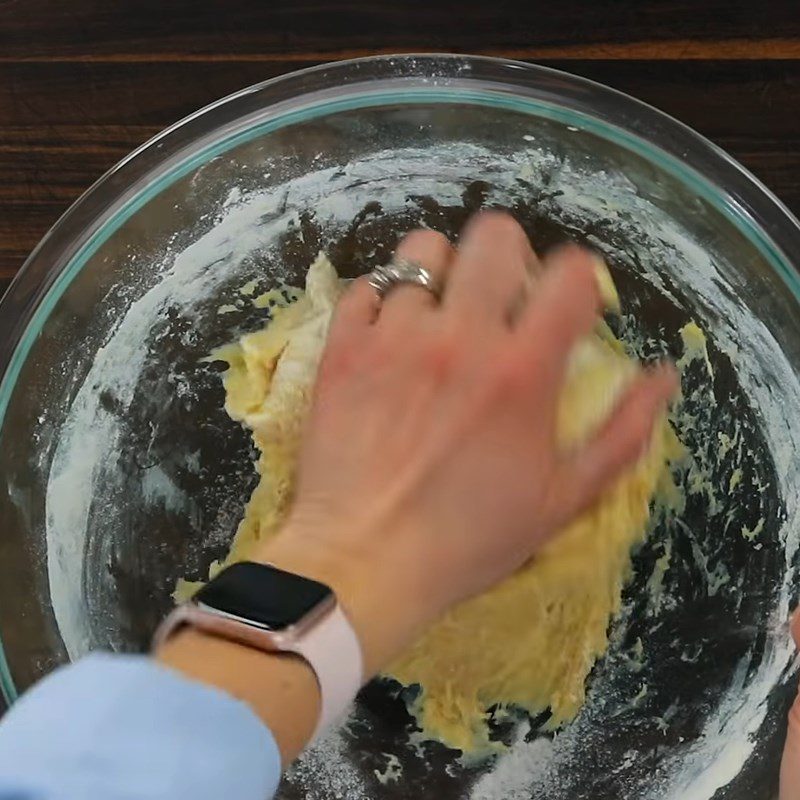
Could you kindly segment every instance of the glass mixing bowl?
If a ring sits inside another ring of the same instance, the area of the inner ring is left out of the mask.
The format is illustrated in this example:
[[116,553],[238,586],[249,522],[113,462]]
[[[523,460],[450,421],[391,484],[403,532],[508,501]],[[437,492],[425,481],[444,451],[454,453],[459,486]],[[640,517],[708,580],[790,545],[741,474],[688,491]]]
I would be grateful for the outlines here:
[[351,61],[304,71],[244,90],[193,115],[147,143],[102,178],[62,217],[30,257],[0,306],[2,520],[0,598],[3,690],[9,700],[57,664],[96,648],[143,650],[179,576],[204,577],[210,560],[222,556],[256,478],[248,434],[225,416],[218,364],[203,361],[212,348],[262,325],[270,312],[251,303],[254,294],[299,281],[318,250],[324,249],[347,276],[362,273],[387,258],[402,232],[423,224],[455,236],[468,214],[484,206],[509,208],[540,248],[573,237],[605,252],[629,312],[617,326],[631,348],[642,357],[685,353],[680,327],[694,319],[708,336],[708,357],[684,357],[684,399],[674,419],[693,460],[677,477],[686,493],[685,508],[657,515],[612,629],[610,651],[590,676],[587,705],[576,721],[555,737],[540,732],[541,720],[493,718],[493,728],[511,747],[492,762],[469,765],[441,745],[418,741],[398,686],[379,680],[363,690],[351,721],[301,758],[283,784],[282,797],[582,798],[768,798],[774,787],[793,668],[787,626],[797,558],[800,430],[800,226],[763,186],[715,146],[656,110],[602,86],[552,70],[507,61],[455,56],[402,56]]

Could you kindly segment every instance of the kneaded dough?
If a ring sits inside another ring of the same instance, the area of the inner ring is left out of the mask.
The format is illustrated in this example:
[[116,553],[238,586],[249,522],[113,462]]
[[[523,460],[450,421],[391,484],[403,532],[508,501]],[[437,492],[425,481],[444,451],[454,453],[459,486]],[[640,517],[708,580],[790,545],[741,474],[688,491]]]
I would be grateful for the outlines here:
[[[609,620],[619,610],[622,589],[629,576],[631,547],[643,539],[649,515],[649,504],[665,466],[665,450],[671,432],[664,417],[656,426],[650,447],[633,470],[623,477],[594,505],[515,574],[490,591],[451,610],[386,672],[405,685],[419,684],[422,690],[411,708],[425,736],[475,755],[495,748],[488,736],[487,709],[494,705],[516,704],[535,714],[550,708],[549,727],[556,728],[575,717],[584,702],[586,678],[596,659],[606,651]],[[332,312],[343,286],[328,259],[322,253],[308,270],[306,292],[295,302],[277,310],[267,327],[216,353],[231,365],[224,377],[227,413],[250,428],[261,455],[257,465],[261,479],[250,500],[224,565],[245,558],[253,544],[274,534],[284,517],[292,494],[300,435]],[[598,428],[635,372],[635,365],[604,325],[574,349],[560,403],[557,437],[565,447],[579,443]],[[185,582],[175,594],[186,596],[195,586]]]

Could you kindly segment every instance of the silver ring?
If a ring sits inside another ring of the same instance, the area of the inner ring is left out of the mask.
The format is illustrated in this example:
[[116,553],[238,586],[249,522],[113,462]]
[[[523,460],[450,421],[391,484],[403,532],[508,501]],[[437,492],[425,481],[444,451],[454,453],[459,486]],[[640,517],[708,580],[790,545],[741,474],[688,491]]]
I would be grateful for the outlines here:
[[407,259],[399,258],[393,258],[385,265],[376,267],[370,274],[369,283],[376,291],[380,299],[384,298],[392,289],[404,284],[418,286],[430,292],[438,301],[441,297],[442,291],[441,282],[428,270],[418,263]]

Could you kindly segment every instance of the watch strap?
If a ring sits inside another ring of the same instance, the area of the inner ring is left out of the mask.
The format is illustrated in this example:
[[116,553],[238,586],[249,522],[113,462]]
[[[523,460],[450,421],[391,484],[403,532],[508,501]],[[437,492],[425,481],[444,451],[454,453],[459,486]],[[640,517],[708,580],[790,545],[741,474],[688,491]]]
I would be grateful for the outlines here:
[[302,657],[311,667],[316,677],[320,691],[320,712],[317,724],[311,742],[318,739],[324,731],[331,727],[342,718],[361,687],[363,679],[363,659],[360,645],[356,633],[339,603],[298,640],[292,651]]
[[284,652],[296,654],[308,663],[315,675],[320,691],[320,713],[312,738],[312,742],[342,717],[361,687],[363,679],[363,657],[358,637],[341,606],[333,599],[330,607],[300,632],[288,636],[280,631],[272,632],[250,622],[244,618],[190,600],[175,608],[160,625],[154,637],[153,647],[157,648],[181,628],[188,625],[218,636],[268,652],[277,653]]

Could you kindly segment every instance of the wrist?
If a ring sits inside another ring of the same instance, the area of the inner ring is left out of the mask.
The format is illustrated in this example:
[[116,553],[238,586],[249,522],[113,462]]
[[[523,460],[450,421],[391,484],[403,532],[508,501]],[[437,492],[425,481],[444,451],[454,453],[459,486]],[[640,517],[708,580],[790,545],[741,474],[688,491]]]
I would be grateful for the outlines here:
[[317,680],[311,667],[302,659],[282,653],[268,653],[192,628],[186,628],[162,644],[154,654],[156,660],[190,680],[212,686],[247,704],[272,732],[280,749],[284,766],[288,766],[310,739],[320,713],[320,699]]
[[278,536],[258,549],[252,559],[322,582],[330,587],[355,631],[361,647],[365,682],[382,670],[410,644],[426,621],[417,605],[415,596],[400,578],[401,570],[392,570],[387,561],[337,543],[337,537],[321,539],[305,526],[291,521]]

